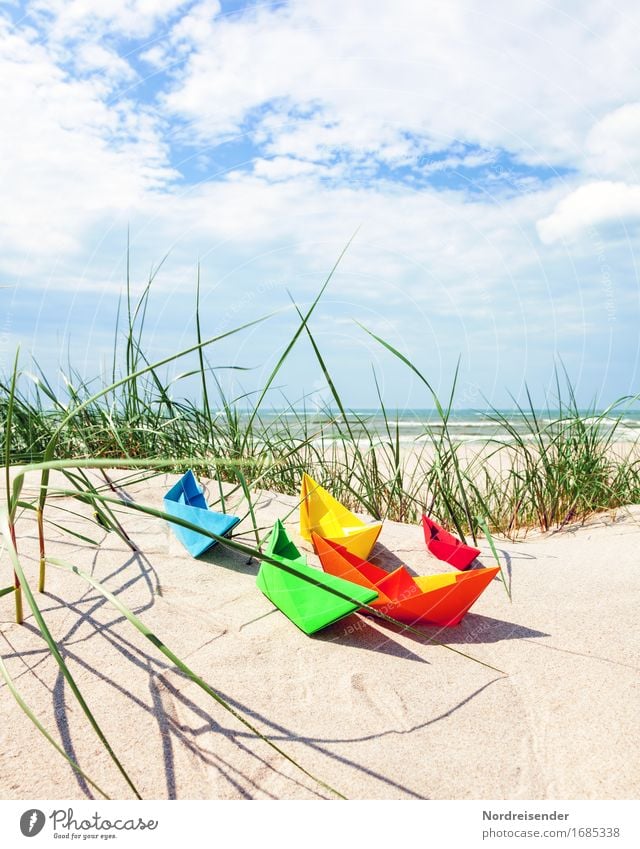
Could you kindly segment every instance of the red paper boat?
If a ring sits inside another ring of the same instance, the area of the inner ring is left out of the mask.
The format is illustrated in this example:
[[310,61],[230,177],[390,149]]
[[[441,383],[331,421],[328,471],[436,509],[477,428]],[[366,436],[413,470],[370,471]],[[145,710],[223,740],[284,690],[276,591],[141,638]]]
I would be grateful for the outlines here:
[[481,551],[462,542],[441,527],[424,514],[422,520],[426,544],[429,552],[439,559],[446,562],[460,570],[466,570]]
[[373,607],[402,622],[409,624],[423,623],[451,626],[458,624],[473,604],[499,571],[498,567],[486,568],[460,573],[451,573],[413,577],[403,565],[390,573],[350,553],[342,546],[312,533],[313,544],[325,572],[371,589],[378,590],[378,598],[368,604]]

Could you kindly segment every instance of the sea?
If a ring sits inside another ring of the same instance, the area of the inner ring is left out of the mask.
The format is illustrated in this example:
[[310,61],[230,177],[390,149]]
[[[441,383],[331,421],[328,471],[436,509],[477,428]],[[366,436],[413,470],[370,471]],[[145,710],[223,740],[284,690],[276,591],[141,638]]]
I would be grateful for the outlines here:
[[[506,410],[486,411],[461,409],[450,411],[448,419],[449,432],[454,442],[483,443],[494,439],[502,443],[514,442],[519,438],[525,441],[533,440],[534,416],[540,429],[549,433],[556,431],[566,414],[557,410],[531,411]],[[396,426],[400,443],[406,444],[436,440],[442,432],[442,420],[437,411],[422,409],[386,410],[386,421],[381,409],[356,409],[347,411],[346,419],[354,436],[359,440],[368,433],[381,439],[388,439],[387,424],[395,440]],[[306,428],[308,434],[322,430],[325,438],[330,440],[339,427],[344,432],[347,423],[339,410],[307,410],[261,411],[260,418],[263,424],[277,427],[280,422],[295,431]],[[640,439],[640,410],[631,410],[602,412],[587,410],[579,412],[585,426],[596,429],[599,434],[612,434],[612,441],[634,443]]]

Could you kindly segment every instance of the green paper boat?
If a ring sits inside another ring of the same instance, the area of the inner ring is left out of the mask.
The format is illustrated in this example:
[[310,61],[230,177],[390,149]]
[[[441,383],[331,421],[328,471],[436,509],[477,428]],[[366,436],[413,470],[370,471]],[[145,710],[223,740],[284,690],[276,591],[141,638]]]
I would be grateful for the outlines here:
[[306,634],[313,634],[355,611],[363,604],[367,604],[377,598],[377,592],[310,567],[289,537],[281,521],[277,520],[266,546],[265,554],[282,563],[292,571],[288,571],[268,562],[262,562],[257,578],[257,585],[267,598]]

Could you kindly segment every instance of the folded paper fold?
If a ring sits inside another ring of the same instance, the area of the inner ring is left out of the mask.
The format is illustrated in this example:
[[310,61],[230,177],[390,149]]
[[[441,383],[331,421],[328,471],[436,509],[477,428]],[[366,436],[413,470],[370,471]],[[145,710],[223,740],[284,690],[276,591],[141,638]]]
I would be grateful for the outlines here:
[[379,592],[377,600],[371,602],[371,606],[406,624],[434,624],[444,626],[457,625],[499,571],[497,567],[486,568],[458,573],[439,574],[430,576],[412,576],[403,565],[389,572],[348,552],[344,547],[313,533],[312,540],[323,569],[329,574]]
[[[182,477],[165,495],[163,501],[165,512],[177,518],[191,523],[222,537],[230,536],[232,530],[240,521],[239,517],[213,511],[209,508],[201,487],[190,469]],[[198,557],[215,545],[217,541],[206,535],[171,522],[171,527],[176,536],[193,557]]]
[[382,522],[366,523],[340,503],[307,474],[303,474],[300,501],[300,533],[303,538],[310,541],[312,532],[342,545],[350,552],[362,558],[368,557],[379,535],[382,526]]
[[286,566],[286,570],[266,561],[262,562],[256,582],[261,591],[286,616],[306,634],[312,634],[339,620],[376,599],[378,595],[377,590],[355,584],[310,567],[288,535],[281,522],[277,519],[264,553]]
[[462,571],[468,568],[476,557],[480,555],[480,550],[462,542],[428,517],[423,514],[422,521],[427,548],[429,552],[439,559]]

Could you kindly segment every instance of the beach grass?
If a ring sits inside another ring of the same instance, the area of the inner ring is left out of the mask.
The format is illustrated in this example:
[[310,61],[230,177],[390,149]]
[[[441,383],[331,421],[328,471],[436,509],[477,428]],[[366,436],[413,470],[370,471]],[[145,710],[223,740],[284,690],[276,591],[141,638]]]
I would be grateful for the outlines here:
[[[286,345],[263,388],[231,399],[225,393],[220,373],[210,365],[206,349],[216,342],[261,321],[268,328],[269,317],[259,317],[212,339],[203,338],[197,285],[193,345],[154,364],[144,350],[144,323],[151,291],[151,280],[135,304],[127,288],[126,319],[116,327],[111,376],[88,379],[69,367],[64,374],[64,394],[56,391],[42,369],[33,363],[0,379],[0,418],[5,432],[5,466],[71,458],[158,459],[163,461],[186,456],[201,458],[195,472],[233,483],[248,494],[253,486],[296,495],[303,470],[330,487],[336,497],[376,518],[415,523],[424,510],[462,537],[480,534],[477,517],[481,517],[492,532],[508,536],[531,527],[547,530],[640,500],[640,462],[637,451],[614,451],[624,414],[633,399],[625,396],[603,410],[579,408],[569,376],[558,374],[555,395],[547,410],[537,410],[528,394],[527,406],[515,405],[519,416],[517,428],[506,413],[488,406],[484,418],[495,423],[501,434],[470,445],[457,439],[449,421],[455,401],[457,371],[445,401],[439,398],[421,369],[384,339],[370,333],[390,358],[400,359],[424,387],[424,408],[432,410],[410,445],[400,439],[399,413],[388,411],[374,372],[371,379],[379,404],[377,428],[369,415],[351,409],[340,395],[309,322],[331,274],[306,313],[299,310],[300,324]],[[306,407],[304,399],[289,403],[282,394],[279,412],[273,412],[270,391],[288,356],[307,338],[331,398],[324,408]],[[180,396],[180,380],[196,376],[201,389],[197,399]],[[178,378],[168,376],[165,366],[185,360],[185,367]],[[219,505],[224,511],[224,493],[218,488]],[[176,462],[171,471],[186,470]]]
[[[36,514],[40,546],[39,592],[45,592],[47,567],[69,569],[94,588],[187,677],[278,753],[333,795],[342,795],[273,743],[190,668],[126,606],[95,579],[70,564],[47,556],[46,530],[49,523],[93,546],[90,522],[86,534],[71,529],[47,506],[51,495],[66,495],[91,506],[96,525],[113,529],[129,547],[135,547],[114,508],[127,507],[165,519],[164,513],[142,505],[128,504],[114,494],[107,468],[128,466],[143,475],[193,470],[220,483],[213,507],[225,510],[225,498],[239,497],[252,526],[255,547],[219,539],[250,557],[267,559],[262,550],[263,534],[256,521],[253,500],[258,489],[297,495],[304,470],[348,505],[377,518],[415,523],[425,511],[465,539],[484,535],[495,553],[492,533],[511,535],[531,527],[552,528],[640,500],[640,466],[634,452],[616,453],[613,448],[628,398],[621,399],[605,411],[580,410],[568,376],[558,379],[554,406],[541,417],[531,401],[518,411],[526,429],[516,428],[505,414],[493,409],[490,416],[508,438],[491,437],[471,453],[453,434],[449,420],[455,401],[457,370],[445,402],[440,400],[422,370],[387,341],[369,332],[390,358],[399,359],[423,385],[428,408],[436,410],[409,448],[401,442],[399,414],[388,412],[376,375],[372,375],[384,427],[375,429],[366,415],[350,409],[339,393],[311,327],[311,319],[336,268],[337,262],[307,310],[295,306],[300,321],[294,335],[287,341],[264,386],[256,393],[228,398],[218,371],[209,364],[207,349],[224,339],[269,321],[269,316],[257,317],[211,338],[202,333],[199,280],[196,289],[193,345],[153,362],[145,352],[144,330],[153,277],[135,303],[127,284],[124,319],[117,322],[110,378],[88,379],[72,368],[66,370],[62,395],[36,363],[23,370],[17,352],[12,372],[0,380],[0,417],[4,430],[6,505],[1,530],[14,584],[1,594],[14,593],[16,622],[23,621],[22,596],[62,675],[101,743],[135,796],[140,795],[133,779],[95,719],[52,636],[19,560],[19,512],[30,511]],[[331,399],[324,409],[308,411],[303,403],[282,402],[280,413],[266,408],[269,393],[289,355],[304,339],[310,344]],[[62,751],[21,697],[4,664],[0,671],[18,706],[78,773],[90,780],[75,761]],[[198,399],[185,399],[176,391],[180,381],[167,376],[167,366],[185,362],[181,377],[197,377],[201,391]],[[39,495],[31,501],[22,497],[22,483],[28,470],[40,476]],[[53,487],[49,478],[53,469],[65,476],[66,488]],[[84,470],[99,468],[105,485],[98,488]],[[507,462],[492,462],[505,454]]]

